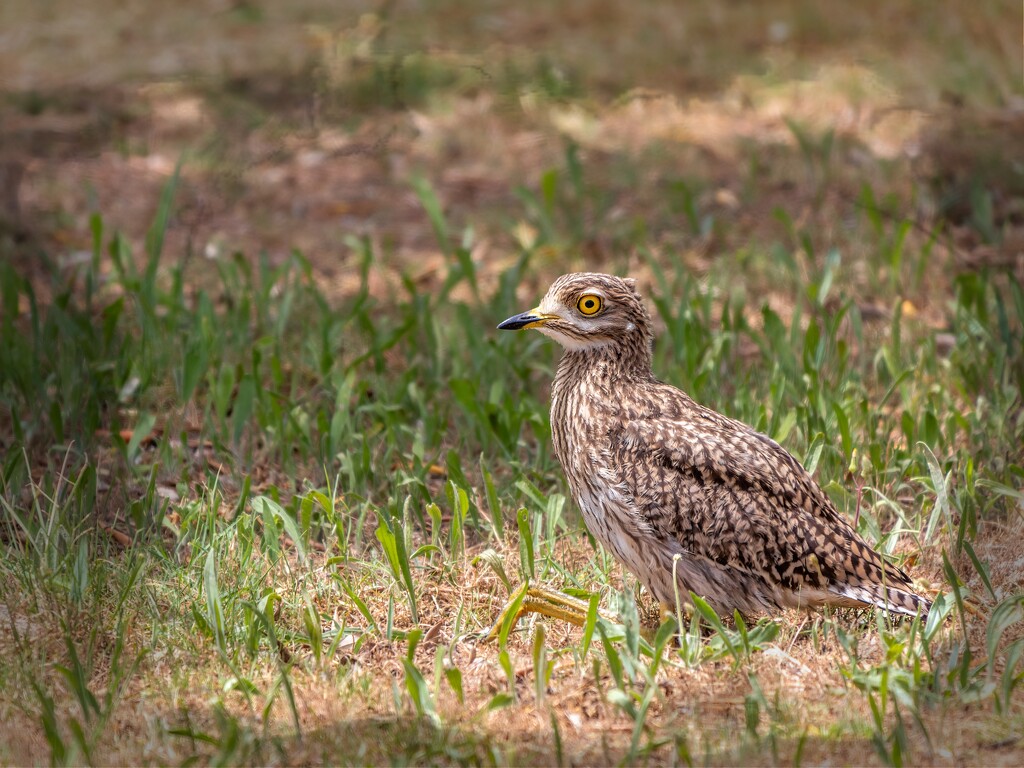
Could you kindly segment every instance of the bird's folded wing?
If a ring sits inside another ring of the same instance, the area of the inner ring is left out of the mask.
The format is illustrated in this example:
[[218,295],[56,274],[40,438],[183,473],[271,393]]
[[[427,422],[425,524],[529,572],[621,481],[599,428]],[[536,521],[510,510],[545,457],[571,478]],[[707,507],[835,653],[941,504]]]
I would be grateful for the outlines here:
[[911,580],[896,567],[886,563],[858,534],[799,463],[778,444],[739,423],[720,417],[704,420],[637,419],[620,425],[611,435],[609,459],[640,513],[659,534],[676,539],[683,549],[737,569],[761,575],[769,583],[787,590],[821,590],[833,592],[846,585],[887,583],[908,588]]

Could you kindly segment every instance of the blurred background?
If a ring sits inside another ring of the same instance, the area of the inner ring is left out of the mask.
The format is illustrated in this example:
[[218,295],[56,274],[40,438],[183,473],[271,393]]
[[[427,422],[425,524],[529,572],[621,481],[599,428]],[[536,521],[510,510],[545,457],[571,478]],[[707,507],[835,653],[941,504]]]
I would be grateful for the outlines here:
[[[0,4],[0,550],[0,764],[177,763],[536,764],[693,764],[755,763],[1024,764],[1024,599],[1024,96],[1021,0],[526,1],[4,0]],[[655,372],[702,402],[773,437],[800,459],[864,536],[908,570],[936,604],[927,624],[787,616],[703,635],[697,614],[680,640],[641,658],[638,629],[620,640],[549,622],[545,631],[502,636],[500,655],[473,643],[523,581],[572,588],[641,625],[631,580],[585,537],[551,448],[548,391],[560,349],[539,335],[495,332],[500,320],[534,305],[556,274],[583,268],[635,276],[656,323]]]
[[[180,163],[182,180],[167,235],[167,258],[216,257],[234,251],[280,260],[296,247],[311,261],[324,291],[344,296],[358,286],[346,237],[368,236],[384,269],[375,275],[375,292],[387,293],[388,274],[407,274],[425,287],[437,280],[445,258],[417,189],[431,189],[458,239],[471,230],[471,251],[482,281],[504,268],[519,248],[539,248],[538,284],[567,268],[635,269],[639,246],[703,275],[728,251],[726,271],[757,272],[756,251],[789,239],[794,227],[814,224],[818,247],[846,246],[839,223],[867,207],[916,223],[911,238],[944,232],[956,264],[1020,268],[1024,239],[1024,102],[1021,6],[1012,0],[830,4],[797,0],[773,2],[461,2],[295,2],[192,0],[176,3],[53,0],[45,3],[7,2],[0,7],[0,255],[39,267],[41,253],[70,262],[91,248],[90,214],[101,211],[107,224],[138,244],[152,221],[161,188]],[[771,290],[743,278],[735,290]],[[943,280],[947,262],[921,280]],[[855,242],[844,255],[857,260]]]

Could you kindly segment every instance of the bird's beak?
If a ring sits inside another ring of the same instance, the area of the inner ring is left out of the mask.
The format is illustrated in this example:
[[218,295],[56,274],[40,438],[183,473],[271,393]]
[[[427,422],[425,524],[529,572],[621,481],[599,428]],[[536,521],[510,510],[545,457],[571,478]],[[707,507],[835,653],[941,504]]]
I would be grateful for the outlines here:
[[517,330],[541,327],[558,316],[556,315],[544,313],[538,307],[511,317],[507,319],[496,327],[501,330]]

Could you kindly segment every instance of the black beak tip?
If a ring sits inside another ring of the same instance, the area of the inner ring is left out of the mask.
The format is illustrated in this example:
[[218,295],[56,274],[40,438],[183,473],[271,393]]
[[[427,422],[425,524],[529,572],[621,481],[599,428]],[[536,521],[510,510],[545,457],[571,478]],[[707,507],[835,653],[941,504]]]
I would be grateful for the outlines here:
[[539,319],[527,311],[509,318],[498,325],[496,329],[503,330],[517,330],[521,329],[528,324]]

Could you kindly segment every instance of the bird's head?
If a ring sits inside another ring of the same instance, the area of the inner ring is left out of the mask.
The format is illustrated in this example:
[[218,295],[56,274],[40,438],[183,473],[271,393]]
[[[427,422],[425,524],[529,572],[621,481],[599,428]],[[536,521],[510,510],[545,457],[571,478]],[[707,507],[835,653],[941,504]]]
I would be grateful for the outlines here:
[[574,273],[561,276],[553,283],[539,305],[533,309],[509,318],[497,327],[504,330],[536,329],[557,341],[569,351],[582,351],[622,345],[650,350],[650,319],[633,280],[597,273]]

